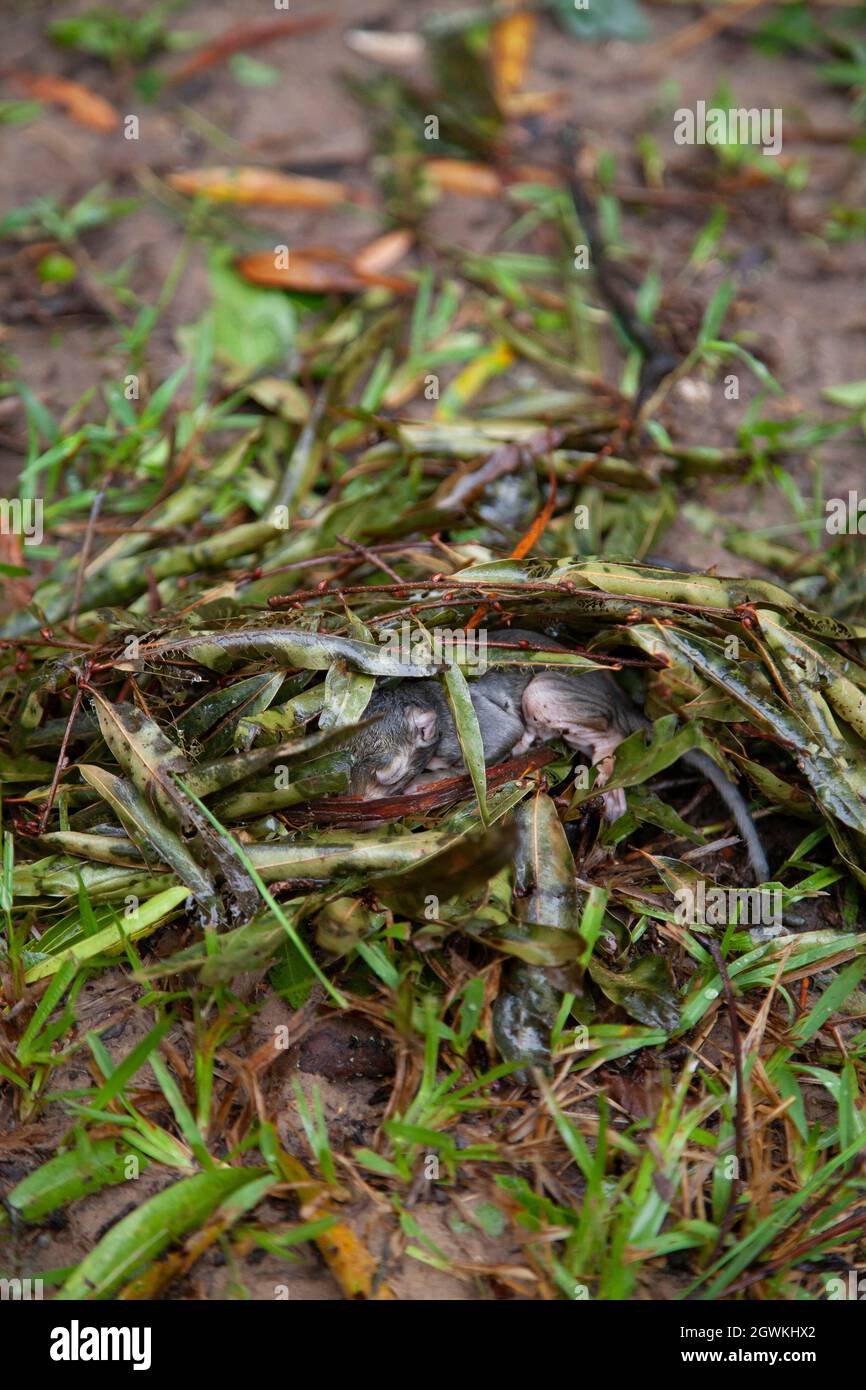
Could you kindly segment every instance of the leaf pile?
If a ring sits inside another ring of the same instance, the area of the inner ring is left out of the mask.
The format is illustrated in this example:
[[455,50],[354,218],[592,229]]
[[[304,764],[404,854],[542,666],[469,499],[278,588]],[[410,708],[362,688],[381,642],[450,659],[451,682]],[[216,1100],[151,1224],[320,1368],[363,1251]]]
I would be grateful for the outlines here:
[[[451,1191],[472,1179],[475,1225],[520,1244],[494,1275],[511,1293],[626,1298],[678,1260],[680,1293],[798,1297],[849,1255],[862,1225],[866,840],[866,576],[845,539],[828,540],[821,504],[794,481],[799,463],[863,427],[863,383],[839,383],[832,418],[773,413],[783,388],[733,328],[739,287],[726,278],[695,304],[632,253],[621,230],[624,190],[608,160],[565,135],[529,165],[519,123],[556,112],[558,94],[522,92],[537,16],[475,14],[431,21],[422,37],[357,31],[358,53],[418,38],[433,89],[388,73],[352,83],[374,131],[380,188],[221,161],[153,184],[206,254],[213,304],[178,335],[188,363],[132,400],[116,384],[60,422],[22,385],[30,435],[21,496],[44,499],[46,538],[31,570],[4,549],[0,571],[10,583],[0,631],[0,793],[4,827],[0,907],[0,1089],[6,1149],[30,1155],[45,1114],[64,1116],[55,1152],[12,1186],[0,1227],[30,1230],[89,1194],[135,1178],[145,1191],[75,1268],[47,1272],[62,1297],[156,1297],[218,1247],[228,1263],[262,1253],[283,1262],[312,1240],[348,1297],[390,1298],[387,1233],[374,1256],[340,1215],[341,1203],[370,1196],[398,1220],[401,1250],[441,1271],[450,1260],[412,1210],[429,1160]],[[596,778],[559,742],[485,769],[467,661],[439,662],[426,638],[512,627],[556,638],[564,652],[489,641],[487,668],[611,669],[653,722],[619,746],[606,787],[627,792],[626,816],[603,826]],[[441,680],[467,767],[415,794],[362,803],[348,795],[350,745],[377,683]],[[338,1141],[318,1087],[298,1079],[295,1049],[327,1013],[349,1008],[392,1060],[393,1089],[366,1141]],[[682,890],[739,888],[745,859],[726,815],[677,761],[699,747],[741,785],[766,840],[783,924],[769,933],[738,917],[682,923],[675,905]],[[670,389],[679,381],[715,382],[733,360],[757,392],[731,444],[697,444],[679,433]],[[376,238],[349,251],[305,244],[280,262],[282,230],[243,220],[248,208],[381,218]],[[53,35],[118,67],[171,46],[162,9],[154,32],[114,25],[101,10]],[[502,247],[482,251],[436,240],[427,220],[440,201],[496,197],[511,221]],[[100,198],[64,212],[47,200],[17,211],[8,233],[74,248]],[[794,521],[770,534],[730,522],[721,488],[731,479],[778,494]],[[140,1028],[133,1043],[110,1049],[108,1019],[86,1026],[85,984],[121,980]],[[626,0],[592,19],[559,2],[548,7],[575,39],[646,36],[641,7]],[[227,33],[172,71],[173,86],[288,31],[286,19]],[[745,196],[749,173],[729,150],[729,166],[700,170],[721,200]],[[137,373],[159,310],[144,304],[123,339]],[[704,537],[743,560],[742,579],[700,571]],[[725,233],[720,202],[688,262],[697,279]],[[688,528],[696,560],[683,571],[663,559],[674,520]],[[645,143],[639,204],[671,189]],[[253,1047],[259,1011],[276,1002],[283,1022]],[[74,108],[68,84],[41,95]],[[65,1068],[84,1058],[87,1085]]]

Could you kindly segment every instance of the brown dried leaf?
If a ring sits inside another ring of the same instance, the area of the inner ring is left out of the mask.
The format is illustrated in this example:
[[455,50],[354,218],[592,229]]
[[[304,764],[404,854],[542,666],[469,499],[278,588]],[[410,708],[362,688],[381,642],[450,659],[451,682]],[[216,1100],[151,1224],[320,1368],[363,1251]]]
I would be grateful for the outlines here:
[[361,56],[384,65],[393,66],[410,65],[421,61],[424,54],[424,40],[420,34],[410,31],[394,32],[372,29],[348,29],[344,35],[344,40],[348,47]]
[[219,38],[196,51],[171,74],[168,80],[172,83],[183,82],[238,52],[248,50],[268,42],[330,25],[333,21],[330,16],[314,15],[304,15],[267,20],[257,23],[244,23],[231,29]]
[[93,130],[105,133],[113,132],[119,126],[120,116],[110,103],[81,84],[51,75],[16,74],[15,82],[34,98],[54,103],[66,108],[70,117],[79,124]]
[[366,246],[354,257],[353,268],[362,276],[378,275],[388,270],[406,256],[411,248],[414,239],[411,233],[406,230],[394,230],[377,238]]
[[288,266],[276,265],[273,252],[254,253],[239,259],[236,263],[237,271],[250,283],[316,293],[356,293],[373,286],[382,286],[400,293],[408,293],[413,288],[411,282],[396,277],[374,274],[365,274],[356,269],[350,258],[326,248],[306,248],[289,252]]
[[496,170],[489,166],[479,162],[445,158],[429,160],[425,166],[426,173],[440,191],[468,197],[495,198],[500,196],[503,190],[502,180]]

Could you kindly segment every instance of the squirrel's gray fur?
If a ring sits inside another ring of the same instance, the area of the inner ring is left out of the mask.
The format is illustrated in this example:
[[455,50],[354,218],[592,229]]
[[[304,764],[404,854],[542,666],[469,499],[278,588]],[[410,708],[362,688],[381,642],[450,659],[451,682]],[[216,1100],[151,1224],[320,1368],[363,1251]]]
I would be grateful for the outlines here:
[[[559,737],[599,766],[599,778],[608,778],[612,753],[622,740],[637,730],[651,727],[650,722],[606,671],[541,670],[492,670],[470,683],[470,693],[482,739],[486,764],[496,764],[534,744]],[[442,688],[436,680],[424,679],[374,691],[364,717],[373,720],[348,746],[351,763],[350,794],[362,797],[397,795],[423,772],[436,769],[463,769],[463,758],[450,708]],[[691,749],[682,759],[702,773],[726,803],[745,842],[757,883],[767,881],[770,866],[743,796],[717,764],[703,752]],[[488,631],[488,641],[565,650],[543,634],[518,629]],[[626,809],[622,791],[603,793],[606,815],[613,820]]]

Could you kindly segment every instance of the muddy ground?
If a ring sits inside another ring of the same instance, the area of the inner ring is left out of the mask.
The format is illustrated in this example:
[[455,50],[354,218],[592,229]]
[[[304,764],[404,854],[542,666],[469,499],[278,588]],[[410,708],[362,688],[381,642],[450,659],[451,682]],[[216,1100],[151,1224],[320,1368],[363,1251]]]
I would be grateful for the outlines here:
[[[561,89],[589,147],[616,151],[622,173],[634,168],[634,138],[645,128],[663,79],[676,79],[684,106],[709,98],[726,75],[741,103],[785,108],[785,155],[808,158],[811,179],[801,194],[764,184],[733,200],[726,258],[696,275],[683,268],[708,211],[699,157],[675,145],[669,127],[656,131],[682,199],[638,213],[624,204],[626,238],[642,252],[636,263],[660,267],[667,299],[698,315],[724,274],[737,273],[736,325],[786,389],[785,399],[769,408],[784,416],[822,407],[822,389],[866,377],[866,240],[828,247],[816,234],[831,203],[866,204],[866,165],[837,135],[847,127],[850,97],[830,89],[806,61],[764,58],[748,45],[747,35],[764,6],[678,57],[648,63],[643,48],[621,42],[581,45],[543,18],[527,85],[532,90]],[[53,108],[24,128],[0,125],[1,214],[45,194],[70,202],[103,181],[115,196],[142,195],[141,209],[85,239],[96,273],[131,266],[131,284],[145,299],[155,299],[181,244],[183,227],[152,175],[210,163],[266,161],[276,167],[343,178],[360,188],[371,187],[369,129],[340,79],[347,70],[367,74],[371,67],[344,44],[342,29],[367,23],[411,30],[426,19],[430,6],[410,0],[337,0],[326,7],[334,22],[327,30],[269,43],[254,56],[282,74],[278,88],[242,87],[223,64],[153,106],[137,105],[126,80],[78,54],[58,52],[42,34],[58,5],[29,2],[3,7],[3,96],[16,97],[15,72],[59,72],[101,92],[121,110],[140,114],[141,140],[90,133]],[[532,1285],[501,1270],[527,1268],[513,1236],[491,1237],[472,1217],[488,1197],[482,1180],[417,1194],[411,1205],[417,1220],[455,1265],[449,1274],[405,1255],[387,1204],[378,1194],[350,1214],[400,1299],[469,1299],[533,1295]],[[95,383],[124,375],[115,331],[102,316],[29,301],[20,269],[6,249],[0,271],[0,319],[7,364],[58,417]],[[389,1092],[388,1059],[365,1056],[354,1074],[345,1062],[344,1025],[314,1023],[309,1034],[268,1076],[265,1093],[289,1148],[304,1154],[303,1135],[294,1117],[291,1074],[319,1081],[335,1148],[372,1143]],[[172,1296],[195,1299],[231,1295],[236,1272],[253,1298],[334,1299],[340,1292],[314,1253],[287,1264],[258,1250],[234,1272],[217,1252],[207,1255]],[[79,1201],[60,1227],[20,1235],[18,1255],[28,1271],[74,1264],[131,1202],[125,1185]],[[666,406],[666,424],[678,442],[730,444],[753,388],[744,370],[742,400],[726,402],[720,388],[681,383]],[[208,292],[202,252],[194,247],[187,269],[150,342],[147,369],[152,382],[162,381],[181,361],[175,330],[199,317]],[[285,242],[357,248],[377,232],[375,217],[291,211],[249,214]],[[104,1041],[114,1055],[124,1056],[146,1024],[127,1008],[139,993],[119,967],[89,982],[80,1028],[119,1019]],[[52,1152],[68,1120],[50,1108],[12,1136],[13,1116],[0,1110],[0,1186],[7,1187]],[[444,238],[480,249],[492,246],[511,216],[493,201],[452,198],[433,213],[432,229]],[[248,0],[211,0],[186,7],[177,23],[206,37],[272,12],[270,6]],[[751,527],[791,519],[775,493],[756,511],[754,490],[695,481],[694,494],[734,519],[748,509]],[[15,395],[0,402],[0,488],[11,491],[26,449],[26,417]],[[751,566],[728,555],[718,541],[700,542],[681,519],[664,542],[669,558],[733,573]],[[840,495],[863,482],[863,448],[850,442],[824,451],[826,495]],[[656,45],[662,44],[699,13],[690,6],[651,5]],[[239,1050],[248,1056],[290,1011],[271,997]],[[801,487],[808,490],[813,461],[801,457],[790,465]],[[135,1198],[140,1204],[162,1181],[145,1171]],[[202,119],[226,136],[222,150],[206,139]],[[519,1125],[519,1105],[502,1123]],[[64,16],[88,7],[62,5]],[[74,1066],[61,1082],[75,1084]],[[527,159],[547,153],[528,147]],[[299,4],[293,14],[318,9]]]

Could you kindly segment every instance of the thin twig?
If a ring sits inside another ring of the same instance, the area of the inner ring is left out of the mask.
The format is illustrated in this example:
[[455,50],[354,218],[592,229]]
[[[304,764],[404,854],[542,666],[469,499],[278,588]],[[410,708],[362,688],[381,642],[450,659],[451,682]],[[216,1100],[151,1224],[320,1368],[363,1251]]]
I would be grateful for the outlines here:
[[95,495],[91,508],[83,540],[81,555],[77,574],[73,600],[68,625],[70,632],[75,633],[86,569],[94,539],[96,522],[108,488],[112,480],[112,475],[110,474]]
[[767,0],[729,0],[728,4],[721,6],[679,30],[672,36],[649,46],[644,51],[641,66],[654,64],[660,60],[667,60],[685,53],[737,23],[746,13],[759,7]]
[[735,1099],[735,1148],[737,1171],[732,1181],[728,1202],[709,1261],[713,1260],[719,1252],[724,1238],[735,1222],[738,1200],[743,1186],[746,1169],[746,1144],[742,1045],[735,997],[725,962],[718,944],[714,939],[694,933],[695,937],[711,954],[719,972],[729,1017],[735,1073],[736,1092]]
[[39,829],[40,834],[44,833],[49,819],[60,778],[64,769],[66,751],[74,721],[80,707],[83,691],[80,685],[76,691],[66,728],[64,734],[47,801],[40,818]]
[[382,559],[374,552],[357,541],[338,533],[335,538],[342,544],[364,558],[375,568],[379,568],[390,578],[396,582],[400,583],[400,576]]

